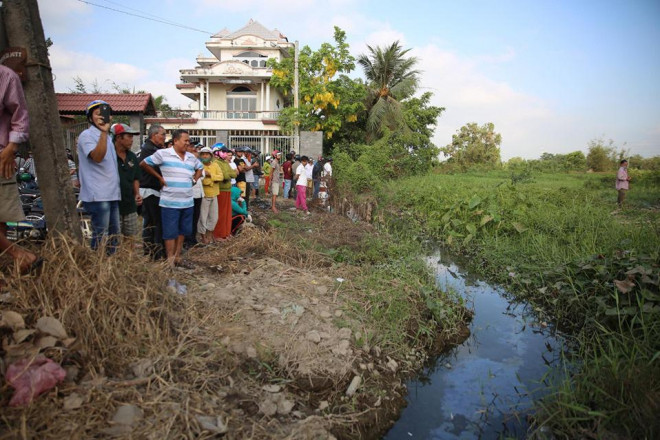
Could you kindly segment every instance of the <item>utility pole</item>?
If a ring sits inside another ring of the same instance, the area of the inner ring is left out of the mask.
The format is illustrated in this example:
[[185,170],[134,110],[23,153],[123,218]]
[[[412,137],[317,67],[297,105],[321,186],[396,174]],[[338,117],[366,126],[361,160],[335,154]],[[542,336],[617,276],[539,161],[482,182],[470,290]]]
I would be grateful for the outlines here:
[[76,202],[70,178],[51,71],[43,29],[36,0],[2,0],[4,26],[9,46],[24,48],[27,54],[26,73],[24,88],[30,121],[30,143],[33,150],[39,185],[43,201],[49,233],[58,232],[82,241],[80,222],[76,208]]
[[296,110],[296,122],[294,134],[295,136],[295,150],[297,154],[301,154],[300,147],[300,139],[299,116],[299,44],[298,40],[295,41],[294,62],[294,106]]

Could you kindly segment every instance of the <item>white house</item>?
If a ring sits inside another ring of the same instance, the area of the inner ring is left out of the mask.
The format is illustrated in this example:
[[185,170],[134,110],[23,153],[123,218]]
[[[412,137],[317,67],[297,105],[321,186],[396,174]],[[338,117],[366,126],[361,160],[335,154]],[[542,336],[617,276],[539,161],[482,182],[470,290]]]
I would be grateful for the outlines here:
[[[284,102],[282,95],[270,85],[272,70],[265,65],[270,58],[278,60],[290,56],[288,51],[295,46],[277,29],[269,30],[257,21],[250,20],[244,27],[233,32],[225,29],[215,34],[205,44],[211,56],[198,55],[196,68],[180,70],[181,80],[177,87],[183,95],[194,101],[193,110],[182,110],[149,118],[146,122],[162,124],[168,131],[179,128],[187,129],[191,136],[199,138],[202,143],[209,146],[221,141],[230,146],[248,145],[265,153],[278,149],[287,151],[293,147],[293,137],[283,135],[276,121]],[[312,151],[320,150],[320,136],[310,136],[318,139],[319,145],[313,147]]]

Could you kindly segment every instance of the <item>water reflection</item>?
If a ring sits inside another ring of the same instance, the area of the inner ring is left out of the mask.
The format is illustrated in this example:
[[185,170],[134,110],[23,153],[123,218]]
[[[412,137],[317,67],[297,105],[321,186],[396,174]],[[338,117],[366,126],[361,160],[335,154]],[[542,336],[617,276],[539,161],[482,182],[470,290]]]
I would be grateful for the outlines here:
[[474,309],[474,317],[470,326],[471,336],[462,344],[436,360],[434,365],[424,370],[418,379],[408,383],[408,407],[404,409],[400,418],[386,435],[385,439],[495,439],[503,437],[525,438],[527,429],[526,416],[533,400],[545,394],[547,380],[560,372],[560,365],[562,340],[549,328],[542,327],[527,304],[514,303],[503,289],[492,286],[467,274],[453,261],[444,255],[437,254],[428,260],[435,273],[438,284],[442,290],[452,289],[464,298]]

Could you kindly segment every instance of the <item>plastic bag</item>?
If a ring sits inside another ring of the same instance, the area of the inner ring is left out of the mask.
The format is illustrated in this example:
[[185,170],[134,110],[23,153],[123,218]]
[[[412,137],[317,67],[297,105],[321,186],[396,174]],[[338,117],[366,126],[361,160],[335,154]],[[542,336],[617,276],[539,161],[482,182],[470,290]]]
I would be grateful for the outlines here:
[[51,389],[58,383],[64,380],[66,373],[64,369],[58,364],[52,360],[43,356],[38,356],[33,359],[22,359],[12,364],[8,367],[5,375],[8,384],[13,387],[15,391],[9,403],[9,406],[25,406],[30,404],[35,397]]

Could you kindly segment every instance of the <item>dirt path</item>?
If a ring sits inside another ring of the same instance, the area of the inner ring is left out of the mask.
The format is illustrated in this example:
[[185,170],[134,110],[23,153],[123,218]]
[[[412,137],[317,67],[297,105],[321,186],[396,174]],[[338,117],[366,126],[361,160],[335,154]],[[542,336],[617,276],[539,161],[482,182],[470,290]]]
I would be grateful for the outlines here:
[[[33,356],[41,353],[63,365],[68,377],[55,389],[36,399],[27,409],[7,407],[10,388],[2,381],[0,438],[81,438],[102,436],[133,438],[245,438],[282,439],[376,438],[388,427],[404,402],[406,375],[418,368],[427,356],[419,350],[394,353],[370,345],[377,337],[365,318],[369,306],[356,305],[352,280],[361,275],[361,267],[337,263],[327,250],[359,246],[364,238],[375,233],[370,227],[316,208],[311,216],[290,211],[288,202],[281,202],[282,214],[274,215],[259,200],[251,205],[255,222],[229,242],[191,249],[186,256],[195,269],[168,271],[128,252],[108,259],[81,247],[55,248],[41,278],[10,280],[9,295],[0,301],[0,313],[15,312],[24,318],[23,328],[0,325],[3,344],[1,372],[21,354]],[[60,320],[66,334],[45,341],[35,322],[44,314]],[[172,279],[187,287],[184,296],[166,284]]]

